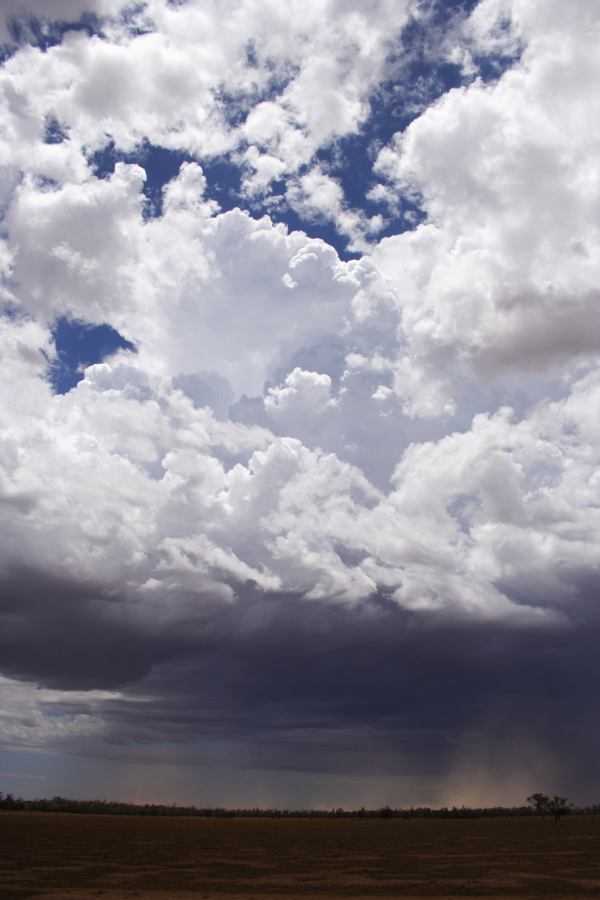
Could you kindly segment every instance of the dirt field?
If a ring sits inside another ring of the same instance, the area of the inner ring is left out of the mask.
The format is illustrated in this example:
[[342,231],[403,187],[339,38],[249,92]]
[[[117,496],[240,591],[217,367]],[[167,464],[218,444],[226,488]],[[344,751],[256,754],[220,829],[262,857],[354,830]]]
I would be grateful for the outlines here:
[[600,897],[600,818],[572,817],[557,824],[532,818],[433,821],[331,820],[232,820],[120,817],[32,813],[0,813],[0,899],[9,900],[20,898],[79,898],[177,900],[184,898],[267,898],[398,897],[409,898]]

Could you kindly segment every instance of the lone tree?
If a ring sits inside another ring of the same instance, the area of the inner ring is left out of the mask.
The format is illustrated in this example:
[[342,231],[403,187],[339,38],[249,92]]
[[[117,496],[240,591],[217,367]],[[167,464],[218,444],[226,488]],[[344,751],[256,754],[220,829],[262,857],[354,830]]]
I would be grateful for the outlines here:
[[550,799],[547,795],[540,793],[534,793],[526,798],[526,803],[543,817],[549,811],[548,806],[549,808]]
[[555,821],[559,821],[561,816],[569,812],[569,805],[567,799],[556,794],[551,798],[543,793],[535,793],[527,797],[527,803],[543,817],[547,814],[553,816]]
[[559,821],[561,816],[561,815],[569,813],[569,805],[566,798],[554,795],[549,804],[549,811],[554,817],[554,821]]

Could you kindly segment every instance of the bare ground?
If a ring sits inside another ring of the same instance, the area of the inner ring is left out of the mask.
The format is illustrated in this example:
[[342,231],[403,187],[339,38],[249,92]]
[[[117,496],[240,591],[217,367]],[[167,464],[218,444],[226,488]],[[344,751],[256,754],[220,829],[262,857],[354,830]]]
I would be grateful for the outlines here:
[[323,900],[330,898],[488,898],[600,898],[600,817],[570,817],[559,823],[532,818],[461,820],[303,820],[155,818],[0,812],[0,899],[85,900],[90,897],[105,900],[170,900],[242,898],[249,900],[276,898]]

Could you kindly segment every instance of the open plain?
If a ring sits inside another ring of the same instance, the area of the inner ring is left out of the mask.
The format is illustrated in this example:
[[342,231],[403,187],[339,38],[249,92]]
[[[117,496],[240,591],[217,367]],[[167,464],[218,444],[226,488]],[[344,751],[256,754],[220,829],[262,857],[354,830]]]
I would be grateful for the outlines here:
[[228,897],[263,898],[401,897],[406,898],[600,897],[600,818],[577,816],[557,822],[535,818],[494,818],[463,820],[212,819],[208,818],[138,817],[0,812],[0,897],[4,900],[78,898],[177,900],[196,897],[211,900]]

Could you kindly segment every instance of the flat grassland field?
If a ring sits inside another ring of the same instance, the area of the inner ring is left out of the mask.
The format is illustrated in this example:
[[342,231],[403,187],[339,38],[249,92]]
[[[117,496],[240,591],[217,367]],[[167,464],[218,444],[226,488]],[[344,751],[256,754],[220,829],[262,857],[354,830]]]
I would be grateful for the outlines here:
[[178,900],[182,898],[316,898],[347,897],[383,898],[516,897],[600,897],[600,818],[579,816],[562,819],[561,823],[535,818],[493,818],[470,820],[293,820],[99,816],[50,813],[0,812],[0,899],[9,900],[20,898],[78,898]]

